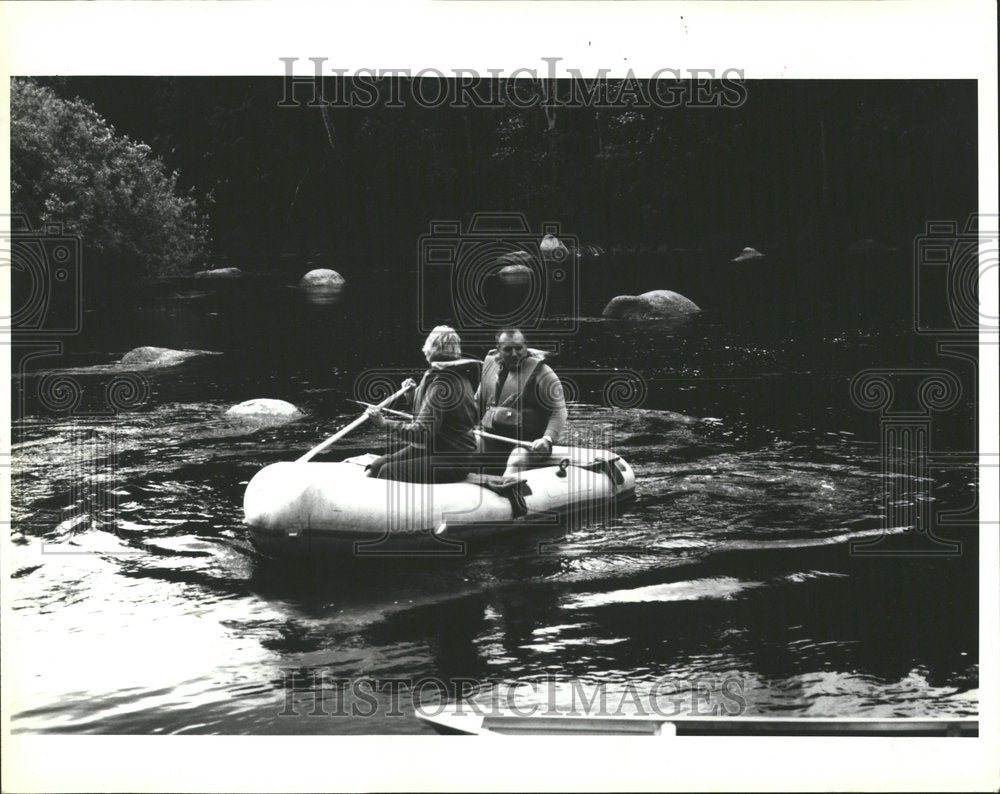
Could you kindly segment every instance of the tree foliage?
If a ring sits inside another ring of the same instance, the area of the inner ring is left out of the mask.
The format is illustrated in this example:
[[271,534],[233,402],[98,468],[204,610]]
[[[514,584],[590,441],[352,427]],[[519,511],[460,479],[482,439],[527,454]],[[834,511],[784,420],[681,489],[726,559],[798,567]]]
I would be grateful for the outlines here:
[[610,248],[701,248],[784,247],[809,254],[824,246],[839,251],[862,237],[903,246],[931,219],[962,218],[976,207],[976,85],[974,81],[747,81],[745,102],[735,107],[559,107],[552,119],[541,106],[437,107],[404,106],[332,107],[325,114],[302,98],[298,107],[282,107],[285,88],[281,78],[81,77],[44,80],[59,96],[84,96],[129,135],[149,142],[182,177],[182,187],[212,205],[211,229],[215,253],[235,260],[321,250],[361,263],[407,267],[432,219],[467,220],[474,212],[524,212],[534,225],[553,221],[581,239]]
[[153,155],[149,146],[118,135],[88,102],[60,98],[50,89],[30,80],[14,79],[11,86],[11,171],[13,211],[26,214],[32,224],[61,223],[65,232],[80,235],[86,252],[96,261],[128,267],[145,276],[164,276],[187,271],[206,243],[206,227],[193,197],[178,190],[178,173],[168,171],[161,159]]

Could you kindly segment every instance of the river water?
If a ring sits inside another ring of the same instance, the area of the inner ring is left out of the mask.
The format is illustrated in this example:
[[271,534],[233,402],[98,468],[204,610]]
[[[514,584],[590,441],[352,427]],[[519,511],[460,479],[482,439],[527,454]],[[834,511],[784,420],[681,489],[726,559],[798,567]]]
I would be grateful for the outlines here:
[[[255,556],[242,523],[242,490],[259,467],[298,456],[359,413],[347,399],[373,387],[364,373],[400,377],[421,372],[419,320],[453,321],[447,281],[431,283],[414,269],[340,266],[350,282],[340,295],[316,298],[293,288],[301,266],[272,267],[234,284],[183,280],[143,287],[83,310],[83,333],[62,340],[62,351],[21,359],[14,376],[13,574],[5,639],[15,661],[8,679],[15,731],[117,733],[422,733],[411,704],[441,701],[435,680],[485,699],[504,690],[518,702],[559,704],[600,691],[627,713],[656,703],[676,713],[857,717],[970,716],[978,712],[976,474],[970,462],[930,471],[925,481],[896,477],[890,501],[933,515],[967,512],[938,535],[964,541],[960,554],[914,554],[928,546],[903,526],[886,527],[880,417],[851,401],[850,378],[869,367],[953,369],[963,390],[957,404],[935,416],[930,435],[933,450],[968,451],[974,427],[971,366],[913,333],[910,272],[904,257],[846,263],[827,279],[810,278],[811,263],[697,267],[664,255],[582,261],[566,306],[545,308],[552,327],[564,331],[554,366],[567,382],[575,433],[613,445],[638,472],[637,496],[603,518],[473,544],[460,558],[343,558],[287,567]],[[600,308],[614,294],[663,287],[684,292],[705,310],[687,325],[601,321]],[[224,418],[228,406],[257,396],[290,400],[307,413],[298,422],[264,425]],[[170,368],[128,374],[112,365],[141,344],[213,352]],[[344,456],[378,448],[379,435],[364,427],[337,447]],[[486,300],[510,300],[502,288]]]

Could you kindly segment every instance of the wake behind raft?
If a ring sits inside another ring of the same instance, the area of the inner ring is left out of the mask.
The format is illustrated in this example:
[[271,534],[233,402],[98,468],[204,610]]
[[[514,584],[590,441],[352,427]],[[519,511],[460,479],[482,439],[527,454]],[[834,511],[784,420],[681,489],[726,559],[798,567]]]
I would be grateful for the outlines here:
[[463,547],[453,541],[468,540],[521,527],[556,525],[567,514],[600,519],[609,517],[611,504],[634,495],[635,475],[629,464],[616,454],[605,450],[558,446],[552,452],[553,463],[521,472],[516,482],[503,482],[500,478],[473,473],[461,482],[431,485],[367,478],[364,467],[376,456],[367,454],[335,462],[310,462],[311,456],[342,434],[338,434],[297,461],[275,463],[259,471],[248,484],[244,497],[244,517],[254,546],[268,556],[283,557],[332,553],[388,553],[403,549],[419,549],[449,553]]

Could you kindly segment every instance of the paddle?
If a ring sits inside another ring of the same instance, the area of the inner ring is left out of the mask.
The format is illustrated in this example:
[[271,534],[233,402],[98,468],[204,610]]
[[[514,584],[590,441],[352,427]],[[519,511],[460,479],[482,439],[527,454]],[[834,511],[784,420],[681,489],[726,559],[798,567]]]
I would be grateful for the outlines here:
[[[302,463],[307,462],[316,455],[321,452],[365,422],[369,417],[367,413],[360,416],[339,431],[295,461],[297,463]],[[399,390],[377,405],[372,407],[384,408],[408,391],[413,386],[407,386]]]
[[474,429],[474,433],[480,437],[508,444],[514,446],[525,448],[530,450],[532,447],[531,443],[518,440],[486,432],[479,429]]
[[[489,433],[475,428],[473,432],[480,437],[489,439],[528,449],[531,449],[531,443]],[[355,400],[350,401],[368,407],[380,407],[383,411],[400,416],[404,418],[412,420],[412,415],[391,409],[385,408],[361,401]]]
[[349,401],[370,408],[380,408],[383,412],[395,415],[412,421],[413,415],[409,413],[387,408],[362,401],[350,399]]

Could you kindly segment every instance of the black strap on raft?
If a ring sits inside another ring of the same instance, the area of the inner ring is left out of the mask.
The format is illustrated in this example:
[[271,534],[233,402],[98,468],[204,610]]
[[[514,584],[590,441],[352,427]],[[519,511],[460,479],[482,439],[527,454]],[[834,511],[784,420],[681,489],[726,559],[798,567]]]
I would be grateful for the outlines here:
[[501,490],[501,494],[507,497],[511,504],[512,510],[513,518],[520,518],[528,513],[528,508],[524,497],[532,493],[530,488],[525,481],[519,480],[505,487]]
[[527,482],[523,480],[504,483],[501,478],[493,475],[475,474],[469,474],[467,480],[506,498],[511,502],[513,518],[520,518],[529,512],[526,502],[525,497],[533,493]]
[[580,468],[590,471],[602,473],[608,476],[614,486],[620,486],[624,484],[624,476],[616,464],[619,459],[618,457],[610,458],[598,457],[588,464],[572,464]]

